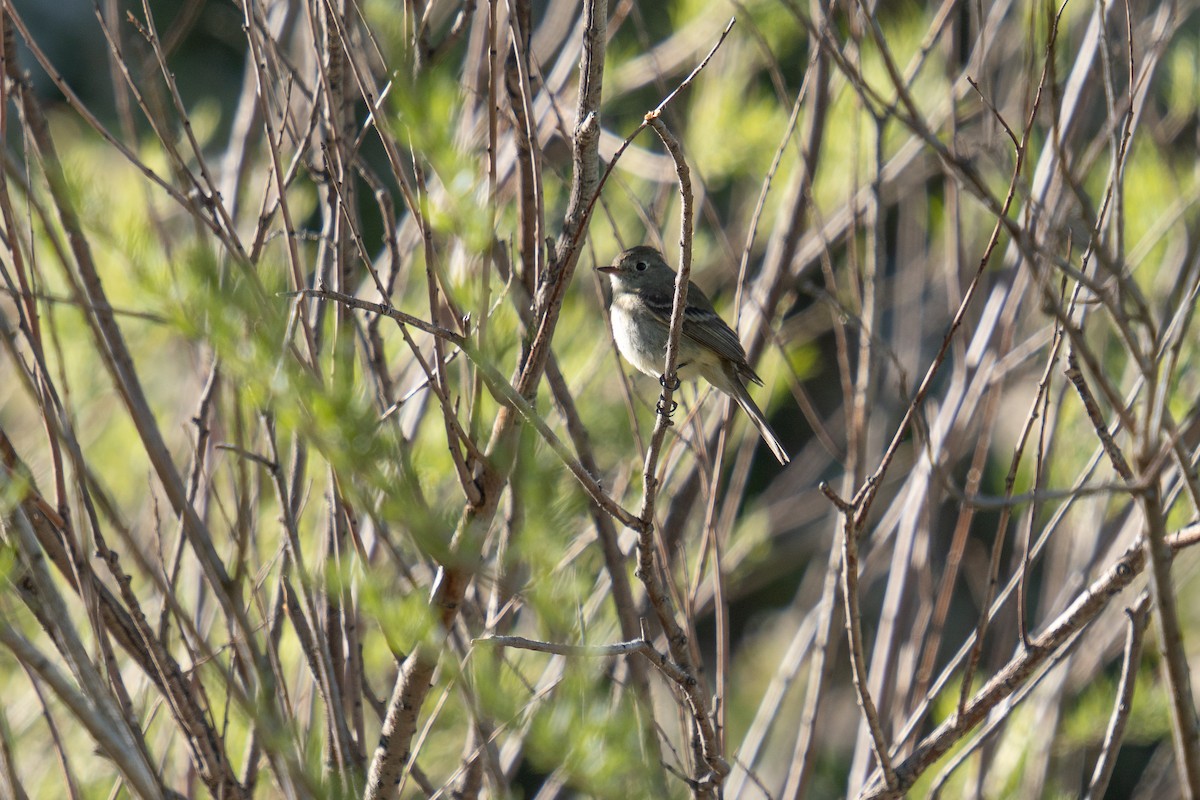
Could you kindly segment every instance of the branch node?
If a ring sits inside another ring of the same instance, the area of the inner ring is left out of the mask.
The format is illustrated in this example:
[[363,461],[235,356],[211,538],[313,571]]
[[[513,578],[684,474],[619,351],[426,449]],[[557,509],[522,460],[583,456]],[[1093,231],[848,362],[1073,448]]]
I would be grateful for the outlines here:
[[819,491],[823,494],[844,514],[849,514],[854,511],[854,506],[840,497],[836,491],[826,481],[821,481],[818,485]]

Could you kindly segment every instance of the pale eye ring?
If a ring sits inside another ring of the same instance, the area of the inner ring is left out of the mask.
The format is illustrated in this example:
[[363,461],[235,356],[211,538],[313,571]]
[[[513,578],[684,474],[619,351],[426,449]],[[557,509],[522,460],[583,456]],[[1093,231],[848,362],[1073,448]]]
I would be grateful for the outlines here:
[[640,272],[641,271],[645,271],[648,265],[643,261],[638,261],[635,265],[635,269]]

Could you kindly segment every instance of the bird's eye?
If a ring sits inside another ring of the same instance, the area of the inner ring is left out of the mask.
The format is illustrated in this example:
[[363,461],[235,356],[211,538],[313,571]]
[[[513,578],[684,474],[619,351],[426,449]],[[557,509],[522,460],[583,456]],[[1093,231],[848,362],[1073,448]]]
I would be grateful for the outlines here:
[[638,261],[635,265],[635,269],[640,272],[641,271],[645,271],[648,265],[643,261]]

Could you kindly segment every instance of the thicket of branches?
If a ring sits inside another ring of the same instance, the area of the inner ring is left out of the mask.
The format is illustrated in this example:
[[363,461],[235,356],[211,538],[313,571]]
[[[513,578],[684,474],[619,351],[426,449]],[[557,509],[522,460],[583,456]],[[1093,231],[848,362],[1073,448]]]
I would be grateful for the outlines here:
[[[100,48],[82,89],[75,55],[30,27],[28,4],[1,0],[0,509],[4,580],[0,601],[0,783],[4,796],[275,797],[652,797],[1141,796],[1200,795],[1200,741],[1187,657],[1197,641],[1194,543],[1200,539],[1195,298],[1199,287],[1197,134],[1200,17],[1194,2],[774,2],[641,4],[627,0],[240,0],[236,3],[101,2],[75,38]],[[597,266],[646,241],[715,297],[766,384],[756,395],[794,456],[783,469],[720,394],[636,378],[611,345]],[[672,424],[655,410],[658,393],[680,402]]]

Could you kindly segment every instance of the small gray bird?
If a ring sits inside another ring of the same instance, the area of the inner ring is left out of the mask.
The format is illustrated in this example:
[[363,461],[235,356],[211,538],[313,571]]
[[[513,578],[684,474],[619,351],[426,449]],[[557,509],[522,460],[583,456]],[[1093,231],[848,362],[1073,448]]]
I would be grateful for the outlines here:
[[[612,265],[596,268],[611,277],[613,292],[610,314],[614,338],[621,355],[641,372],[651,376],[662,376],[677,274],[657,250],[648,246],[636,246],[621,253]],[[699,376],[735,400],[748,415],[780,463],[787,464],[790,458],[760,410],[747,392],[745,380],[762,386],[762,381],[749,364],[744,350],[735,332],[721,319],[704,293],[693,283],[689,282],[676,368],[679,379],[690,379]]]

